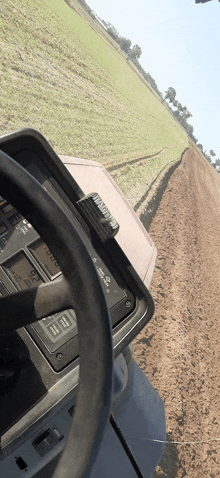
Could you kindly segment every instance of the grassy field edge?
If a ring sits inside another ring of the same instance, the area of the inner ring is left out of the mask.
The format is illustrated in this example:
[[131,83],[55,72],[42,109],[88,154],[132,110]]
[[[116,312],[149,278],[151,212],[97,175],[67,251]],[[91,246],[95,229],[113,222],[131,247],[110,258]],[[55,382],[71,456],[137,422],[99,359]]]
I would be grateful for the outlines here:
[[103,36],[88,19],[83,18],[83,12],[76,11],[60,0],[2,0],[0,13],[1,83],[1,96],[0,103],[1,113],[0,134],[4,134],[13,130],[29,126],[39,130],[47,139],[58,154],[82,157],[100,162],[107,168],[133,207],[137,203],[160,172],[167,165],[178,159],[188,143],[187,136],[175,121],[154,92],[150,91],[149,86],[126,60],[119,49]]

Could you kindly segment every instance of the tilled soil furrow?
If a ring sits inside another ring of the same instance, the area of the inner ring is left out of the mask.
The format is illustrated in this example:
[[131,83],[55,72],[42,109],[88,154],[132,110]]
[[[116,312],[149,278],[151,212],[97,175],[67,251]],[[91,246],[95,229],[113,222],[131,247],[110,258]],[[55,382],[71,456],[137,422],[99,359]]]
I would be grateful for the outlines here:
[[[219,402],[220,380],[219,368],[220,348],[220,329],[219,324],[220,308],[220,180],[216,173],[204,159],[191,148],[185,153],[181,164],[171,176],[152,224],[149,232],[159,251],[151,289],[156,304],[156,311],[153,319],[135,340],[134,354],[137,361],[165,401],[168,441],[181,442],[181,444],[167,444],[164,455],[154,474],[154,478],[161,477],[176,478],[215,477],[220,476],[220,441],[209,441],[220,437],[220,421]],[[201,442],[206,443],[183,444],[182,442]]]

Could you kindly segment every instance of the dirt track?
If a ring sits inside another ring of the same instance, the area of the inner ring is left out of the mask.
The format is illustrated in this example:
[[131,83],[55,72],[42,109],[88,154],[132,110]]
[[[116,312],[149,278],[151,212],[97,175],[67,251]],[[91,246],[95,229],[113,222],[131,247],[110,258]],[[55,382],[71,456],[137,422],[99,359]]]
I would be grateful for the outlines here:
[[220,177],[196,151],[189,149],[184,155],[181,165],[176,169],[169,182],[149,231],[158,249],[158,256],[151,289],[155,301],[156,311],[153,319],[137,338],[135,342],[134,354],[137,361],[165,402],[167,426],[167,441],[190,442],[201,442],[190,444],[167,444],[164,455],[154,474],[154,478],[164,477],[173,478],[210,478],[220,477],[220,325]]

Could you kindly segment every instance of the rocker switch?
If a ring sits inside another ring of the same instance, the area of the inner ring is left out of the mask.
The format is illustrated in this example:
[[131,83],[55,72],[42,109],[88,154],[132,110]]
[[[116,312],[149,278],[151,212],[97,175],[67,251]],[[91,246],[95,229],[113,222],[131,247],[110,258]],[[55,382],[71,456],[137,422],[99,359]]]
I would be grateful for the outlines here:
[[33,446],[37,451],[40,455],[42,457],[48,453],[62,438],[64,438],[63,434],[62,434],[56,426],[52,430],[50,429],[47,430],[36,439],[32,444]]
[[97,193],[90,193],[82,198],[77,202],[77,206],[79,211],[88,224],[94,229],[99,236],[102,241],[104,242],[114,237],[117,233],[119,229],[119,225],[110,212],[105,204]]

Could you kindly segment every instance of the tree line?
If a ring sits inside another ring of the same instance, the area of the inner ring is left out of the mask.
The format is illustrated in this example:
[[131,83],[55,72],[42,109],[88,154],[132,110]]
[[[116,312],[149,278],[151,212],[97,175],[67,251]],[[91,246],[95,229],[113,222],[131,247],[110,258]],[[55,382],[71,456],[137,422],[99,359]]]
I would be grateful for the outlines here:
[[[109,35],[119,44],[121,49],[127,54],[127,59],[130,60],[138,59],[141,55],[142,52],[140,46],[136,44],[131,49],[132,41],[120,35],[113,25],[108,22],[106,24],[106,30]],[[85,0],[78,0],[78,1],[92,18],[96,21],[96,16]]]
[[[121,36],[114,26],[108,22],[102,20],[101,22],[106,29],[107,33],[118,43],[121,49],[127,56],[127,61],[132,61],[140,72],[144,78],[162,99],[162,94],[159,90],[155,81],[150,74],[145,71],[140,64],[138,60],[142,53],[141,47],[136,44],[132,47],[132,43],[130,39]],[[98,20],[98,18],[86,2],[85,0],[77,0],[94,20]],[[64,0],[67,2],[68,4],[68,0]]]
[[165,91],[165,96],[162,102],[163,102],[167,99],[169,100],[169,104],[170,102],[176,110],[169,108],[172,113],[187,132],[187,133],[195,143],[197,143],[197,139],[193,134],[194,129],[192,125],[188,124],[187,120],[191,117],[192,117],[192,115],[186,106],[182,106],[182,105],[176,98],[176,92],[174,88],[173,87],[169,87],[167,91]]
[[173,87],[169,87],[167,91],[165,91],[165,96],[162,102],[169,99],[169,103],[171,103],[176,110],[171,109],[167,103],[167,105],[173,114],[186,131],[188,135],[194,142],[201,151],[210,164],[220,173],[220,159],[216,159],[215,163],[212,159],[216,156],[216,153],[211,149],[209,152],[205,151],[202,144],[198,142],[197,138],[193,135],[194,127],[186,121],[193,115],[189,111],[186,106],[182,106],[180,102],[177,101],[176,96],[176,92]]
[[162,94],[159,90],[155,81],[150,74],[145,72],[145,71],[141,65],[138,60],[140,57],[142,53],[141,47],[137,44],[135,45],[131,48],[132,43],[131,40],[124,37],[120,35],[113,25],[109,23],[107,23],[107,32],[119,45],[122,51],[124,51],[127,55],[127,59],[128,61],[132,60],[133,63],[147,82],[148,82],[158,95],[162,98]]
[[[144,78],[162,99],[162,94],[159,90],[155,81],[150,74],[145,71],[140,64],[138,60],[142,53],[141,47],[136,44],[133,47],[131,40],[120,35],[116,28],[112,24],[108,22],[104,22],[104,20],[102,20],[103,25],[105,25],[106,30],[109,35],[117,42],[121,49],[127,56],[127,61],[132,61],[136,67],[140,72]],[[77,0],[94,20],[98,20],[96,16],[92,10],[88,5],[85,0]]]
[[[145,72],[138,60],[142,53],[141,47],[136,44],[132,47],[132,43],[130,39],[121,36],[114,26],[108,22],[102,21],[105,26],[107,32],[119,45],[121,49],[127,56],[127,61],[132,61],[141,74],[162,100],[162,104],[165,100],[169,100],[169,104],[166,102],[167,107],[186,131],[188,135],[202,152],[210,164],[220,173],[220,159],[212,160],[217,154],[212,149],[208,152],[204,150],[203,146],[194,135],[194,129],[192,125],[188,123],[188,119],[193,116],[185,105],[184,107],[176,98],[176,92],[173,87],[169,87],[165,94],[164,99],[162,94],[159,90],[155,81],[150,74]],[[79,2],[94,20],[97,20],[96,16],[85,0],[77,0]],[[170,103],[175,108],[174,110],[170,107]]]
[[131,40],[124,37],[120,35],[113,25],[108,22],[107,21],[107,26],[106,30],[109,35],[118,43],[122,51],[124,51],[127,55],[127,60],[134,60],[138,59],[141,55],[142,51],[139,45],[135,45],[131,48],[132,43]]

